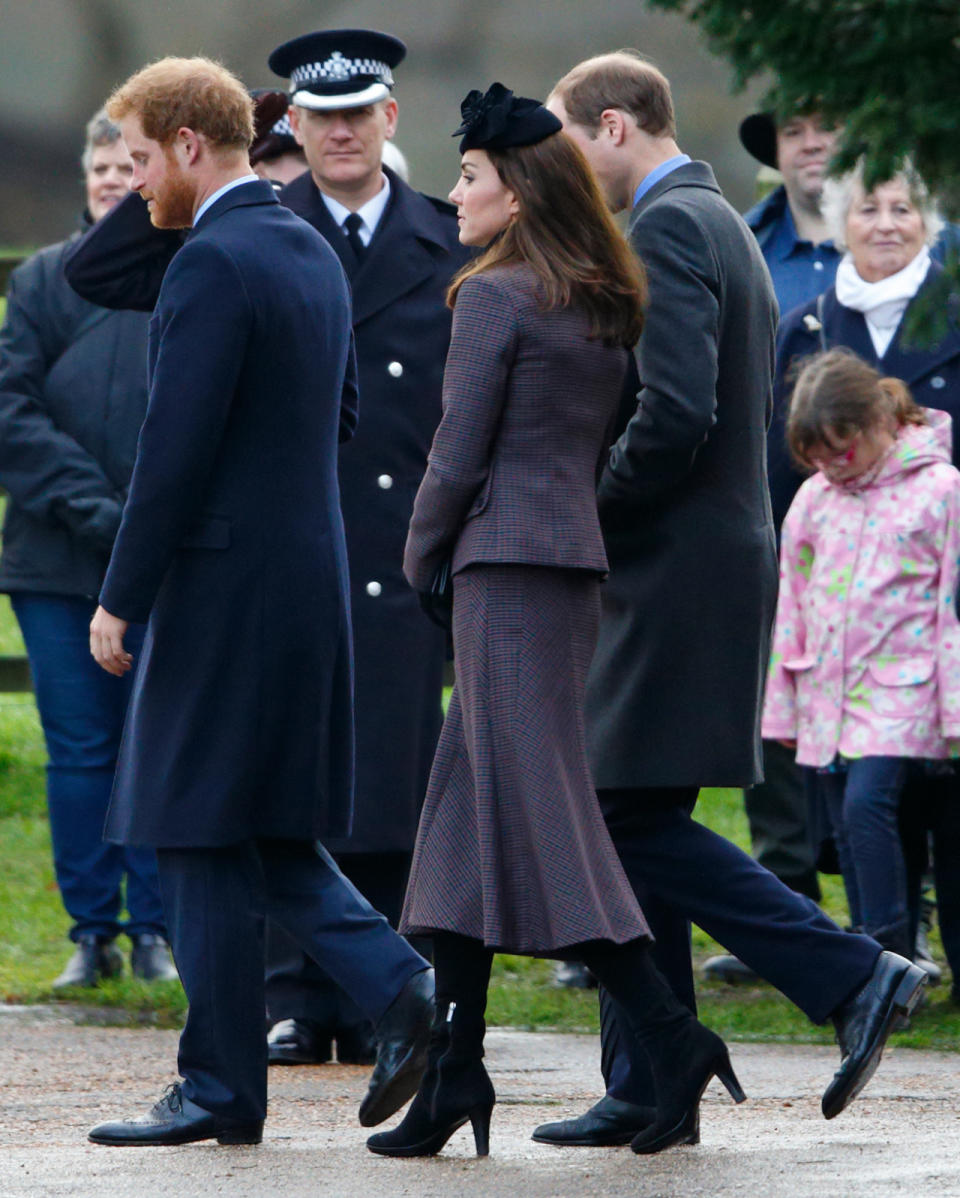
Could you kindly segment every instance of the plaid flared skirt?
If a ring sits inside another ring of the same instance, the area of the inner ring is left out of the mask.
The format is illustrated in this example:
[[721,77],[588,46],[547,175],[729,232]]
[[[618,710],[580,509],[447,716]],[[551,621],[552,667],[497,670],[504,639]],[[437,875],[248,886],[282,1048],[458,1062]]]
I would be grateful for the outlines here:
[[584,690],[599,621],[599,578],[588,571],[520,565],[479,564],[464,569],[454,577],[453,632],[456,680],[438,746],[419,825],[401,926],[404,933],[454,932],[480,940],[497,951],[543,956],[560,955],[573,946],[598,939],[620,943],[651,935],[602,818],[587,764],[584,728]]

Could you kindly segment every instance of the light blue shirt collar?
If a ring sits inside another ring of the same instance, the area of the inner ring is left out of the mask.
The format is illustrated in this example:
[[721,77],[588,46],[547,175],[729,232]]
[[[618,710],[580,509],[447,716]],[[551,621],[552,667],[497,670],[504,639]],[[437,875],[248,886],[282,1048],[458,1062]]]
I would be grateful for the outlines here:
[[260,181],[258,176],[252,173],[230,181],[221,187],[205,200],[197,211],[192,224],[196,226],[203,214],[219,199],[233,188],[247,183]]
[[633,200],[633,207],[637,205],[642,197],[650,191],[654,185],[667,175],[681,166],[691,162],[691,158],[685,154],[679,154],[668,159],[652,170],[642,181],[637,188]]

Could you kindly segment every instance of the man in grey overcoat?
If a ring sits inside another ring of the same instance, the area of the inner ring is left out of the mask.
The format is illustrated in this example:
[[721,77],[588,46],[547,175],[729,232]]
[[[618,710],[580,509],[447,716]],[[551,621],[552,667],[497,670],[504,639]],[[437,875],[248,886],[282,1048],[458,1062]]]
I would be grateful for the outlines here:
[[[759,715],[776,591],[777,562],[765,468],[765,431],[770,417],[777,309],[769,276],[753,234],[723,198],[710,167],[679,152],[669,83],[653,65],[630,51],[581,62],[557,84],[548,103],[594,167],[613,211],[631,208],[630,239],[647,270],[650,301],[637,356],[641,389],[611,451],[597,494],[611,569],[587,696],[588,747],[599,800],[618,851],[656,937],[658,962],[679,997],[695,1008],[689,937],[691,919],[780,989],[814,1021],[835,1020],[844,1060],[822,1099],[825,1117],[837,1115],[869,1079],[898,1014],[918,1001],[922,971],[869,939],[844,933],[810,900],[791,891],[742,851],[691,818],[700,786],[747,786],[761,777]],[[605,1098],[583,1117],[538,1128],[534,1138],[560,1144],[626,1144],[649,1120],[656,1098],[645,1061],[618,1032],[617,1014],[608,999],[603,1004]]]

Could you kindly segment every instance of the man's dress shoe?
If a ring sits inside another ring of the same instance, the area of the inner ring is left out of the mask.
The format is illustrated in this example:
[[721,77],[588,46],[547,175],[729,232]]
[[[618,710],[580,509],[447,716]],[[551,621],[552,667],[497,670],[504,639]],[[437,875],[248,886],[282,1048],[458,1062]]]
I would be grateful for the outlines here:
[[132,937],[131,970],[134,976],[146,981],[171,980],[178,980],[179,976],[172,959],[168,942],[159,934],[144,933]]
[[[576,1118],[538,1126],[531,1135],[534,1141],[559,1146],[580,1146],[597,1147],[625,1145],[656,1120],[655,1107],[626,1103],[607,1094],[585,1113]],[[697,1112],[694,1128],[678,1143],[695,1144],[700,1143],[699,1124],[699,1112]]]
[[113,1146],[171,1146],[215,1138],[221,1145],[259,1144],[262,1139],[263,1122],[242,1123],[216,1116],[200,1107],[183,1094],[179,1084],[172,1084],[147,1114],[134,1119],[100,1124],[91,1130],[88,1137],[94,1143]]
[[338,1063],[346,1065],[370,1065],[375,1063],[377,1056],[377,1042],[373,1026],[368,1021],[348,1028],[336,1028],[333,1033],[336,1043],[336,1054]]
[[377,1125],[394,1113],[412,1097],[426,1068],[430,1031],[434,1015],[434,974],[432,969],[425,969],[412,976],[388,1008],[376,1027],[377,1057],[368,1090],[359,1109],[359,1122],[366,1127]]
[[833,1119],[857,1096],[875,1072],[888,1036],[908,1017],[920,1000],[927,979],[924,971],[905,958],[888,951],[882,951],[871,975],[861,988],[832,1014],[841,1051],[841,1064],[822,1098],[822,1113],[826,1119]]
[[306,1065],[323,1064],[329,1061],[332,1055],[332,1035],[312,1020],[286,1019],[276,1022],[267,1033],[268,1063],[272,1065]]
[[763,981],[758,974],[735,956],[726,954],[709,957],[701,969],[705,977],[733,985],[744,984],[755,985]]
[[94,987],[101,978],[108,978],[121,975],[123,967],[123,959],[120,951],[111,940],[91,934],[83,934],[77,937],[75,950],[63,971],[52,983],[53,990],[71,986]]

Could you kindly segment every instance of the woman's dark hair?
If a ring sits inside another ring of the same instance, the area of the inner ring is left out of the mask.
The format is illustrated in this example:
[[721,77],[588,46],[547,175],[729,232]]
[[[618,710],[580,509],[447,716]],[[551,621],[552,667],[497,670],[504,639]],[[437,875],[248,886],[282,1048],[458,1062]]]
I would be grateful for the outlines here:
[[641,333],[646,295],[644,270],[611,217],[594,176],[583,154],[564,132],[557,132],[532,145],[486,150],[502,181],[518,200],[519,214],[479,258],[466,265],[453,279],[446,298],[452,308],[462,282],[473,275],[496,266],[524,263],[531,267],[540,281],[544,309],[573,307],[586,313],[592,336],[607,344],[635,345]]
[[810,470],[816,468],[810,456],[816,449],[837,440],[844,442],[858,433],[869,432],[892,419],[898,427],[926,424],[926,417],[901,380],[883,375],[847,348],[836,348],[805,359],[798,373],[792,394],[787,422],[787,440],[792,456],[801,467]]

